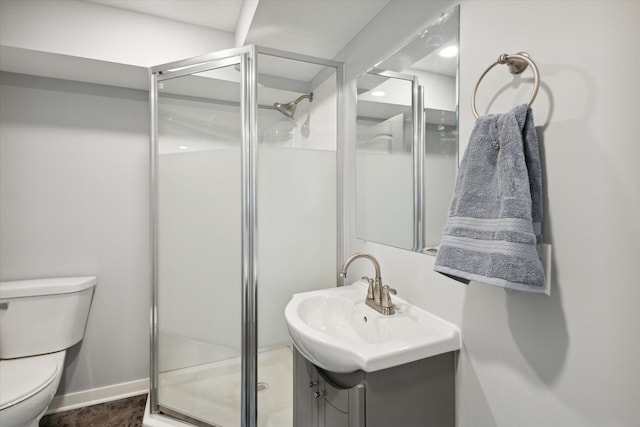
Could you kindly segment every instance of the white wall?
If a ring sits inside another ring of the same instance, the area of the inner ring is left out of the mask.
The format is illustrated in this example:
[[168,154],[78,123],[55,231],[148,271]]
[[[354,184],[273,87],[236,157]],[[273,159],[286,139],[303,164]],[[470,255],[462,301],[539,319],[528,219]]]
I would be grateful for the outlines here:
[[[531,295],[475,283],[465,286],[434,273],[432,257],[356,240],[351,227],[349,251],[366,250],[381,261],[383,278],[389,281],[410,301],[460,326],[464,342],[459,365],[459,425],[463,427],[516,426],[637,426],[640,420],[637,398],[640,393],[640,368],[636,358],[640,351],[639,268],[640,172],[638,110],[640,58],[638,54],[640,1],[501,1],[469,0],[461,3],[460,140],[464,148],[474,122],[469,103],[477,77],[501,54],[527,50],[538,65],[542,78],[541,89],[533,108],[541,140],[545,187],[545,242],[553,244],[552,296]],[[394,2],[376,19],[385,24],[367,28],[343,52],[350,77],[357,75],[419,27],[418,15],[426,22],[434,18],[434,2]],[[510,87],[511,75],[499,66],[483,82],[478,98],[478,110],[484,114],[494,93],[502,93],[491,105],[490,112],[501,112],[528,98],[531,87],[530,74],[523,77],[516,88]],[[454,2],[442,2],[438,5],[444,10]],[[369,50],[372,45],[381,48],[376,52]]]
[[1,73],[0,78],[0,280],[6,280],[74,275],[96,275],[98,280],[84,340],[69,351],[60,394],[69,393],[147,378],[149,358],[149,270],[148,104],[146,92],[14,74]]
[[[158,314],[160,331],[240,350],[241,314],[241,188],[241,154],[239,145],[231,148],[162,154],[158,162],[159,202],[158,213],[159,277]],[[191,145],[187,138],[183,138],[182,142]],[[159,141],[168,136],[160,134]],[[168,345],[164,342],[160,342],[161,348]],[[237,126],[241,126],[238,117]]]

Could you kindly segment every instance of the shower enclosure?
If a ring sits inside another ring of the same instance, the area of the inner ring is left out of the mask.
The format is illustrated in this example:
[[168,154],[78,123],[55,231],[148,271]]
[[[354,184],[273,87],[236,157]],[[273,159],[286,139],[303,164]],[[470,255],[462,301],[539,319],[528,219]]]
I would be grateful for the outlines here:
[[343,258],[340,179],[342,158],[338,121],[343,69],[338,62],[254,46],[248,46],[158,66],[150,69],[153,254],[152,350],[150,408],[156,419],[177,420],[200,426],[287,427],[292,425],[292,372],[291,347],[283,311],[292,293],[335,286],[339,261]]

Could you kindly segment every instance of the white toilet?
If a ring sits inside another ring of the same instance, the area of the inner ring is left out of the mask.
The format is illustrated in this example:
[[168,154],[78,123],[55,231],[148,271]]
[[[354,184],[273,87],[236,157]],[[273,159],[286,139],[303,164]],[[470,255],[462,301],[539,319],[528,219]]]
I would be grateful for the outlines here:
[[56,393],[62,375],[66,350],[83,338],[94,289],[96,277],[68,277],[44,279],[0,282],[0,427],[37,427],[40,419],[44,414]]

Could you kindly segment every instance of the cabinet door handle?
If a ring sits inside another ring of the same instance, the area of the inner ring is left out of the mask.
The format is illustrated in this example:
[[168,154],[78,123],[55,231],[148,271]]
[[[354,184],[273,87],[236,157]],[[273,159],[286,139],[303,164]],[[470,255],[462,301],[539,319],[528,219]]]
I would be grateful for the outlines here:
[[325,395],[325,392],[323,391],[316,391],[315,393],[314,391],[314,396],[316,399],[320,397]]
[[310,381],[308,385],[310,389],[311,388],[312,388],[318,385],[318,381]]

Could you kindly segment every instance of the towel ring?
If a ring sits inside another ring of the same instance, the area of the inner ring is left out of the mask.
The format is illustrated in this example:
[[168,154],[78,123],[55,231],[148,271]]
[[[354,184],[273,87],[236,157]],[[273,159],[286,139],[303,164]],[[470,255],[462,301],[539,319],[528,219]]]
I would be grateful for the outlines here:
[[526,52],[519,52],[515,54],[501,54],[496,62],[491,65],[482,73],[475,86],[472,96],[472,110],[476,119],[480,117],[475,106],[476,102],[476,94],[481,81],[490,70],[495,66],[499,64],[507,64],[510,73],[515,74],[520,74],[530,65],[534,75],[534,89],[526,105],[530,107],[535,100],[539,87],[539,72],[535,63],[531,60]]

